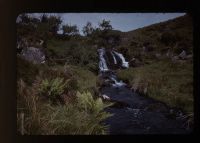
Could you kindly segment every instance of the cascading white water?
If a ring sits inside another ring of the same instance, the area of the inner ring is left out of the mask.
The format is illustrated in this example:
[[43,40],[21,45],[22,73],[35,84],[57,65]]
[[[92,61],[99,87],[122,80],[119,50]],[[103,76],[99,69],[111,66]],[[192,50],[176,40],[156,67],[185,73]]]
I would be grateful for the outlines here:
[[125,83],[120,80],[121,81],[117,81],[117,79],[116,75],[112,74],[110,77],[110,78],[114,83],[111,85],[114,87],[121,87],[127,85]]
[[122,61],[122,67],[128,68],[129,66],[129,62],[127,62],[122,54],[114,51],[114,52]]
[[114,64],[117,64],[117,62],[115,57],[112,51],[111,53],[112,55],[114,60]]
[[[100,62],[99,60],[99,68],[101,72],[109,71],[106,61],[105,57],[104,59],[105,53],[105,49],[103,48],[99,49],[98,50]],[[122,54],[114,51],[109,52],[112,54],[114,60],[114,64],[117,64],[116,56],[117,56],[121,59],[122,63],[122,67],[128,68],[129,67],[129,63],[125,61],[125,59]],[[112,82],[113,80],[113,82],[112,86],[115,87],[121,87],[126,85],[125,83],[120,80],[121,81],[118,81],[116,76],[115,74],[111,74],[110,76],[109,74],[109,78]]]
[[119,82],[113,77],[111,77],[111,80],[115,82],[111,85],[114,87],[119,87],[127,85],[126,84],[120,80]]
[[104,71],[102,72],[107,71],[109,70],[107,65],[106,62],[105,58],[104,57],[105,53],[105,49],[103,48],[99,49],[98,50],[100,59],[99,63],[99,67],[100,71]]

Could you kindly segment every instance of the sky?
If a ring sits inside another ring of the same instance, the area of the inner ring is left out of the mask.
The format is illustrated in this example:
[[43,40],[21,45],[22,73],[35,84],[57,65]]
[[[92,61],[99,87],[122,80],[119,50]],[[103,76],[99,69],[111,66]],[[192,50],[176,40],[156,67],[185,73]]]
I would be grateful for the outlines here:
[[[185,15],[185,13],[58,13],[51,13],[51,15],[55,15],[60,16],[63,21],[63,24],[77,25],[81,34],[82,34],[82,31],[83,25],[84,27],[89,20],[91,22],[93,26],[98,26],[98,23],[104,19],[106,20],[110,20],[110,24],[111,24],[114,30],[119,30],[123,32],[125,32],[140,28],[153,24],[165,21],[181,16]],[[32,15],[37,17],[43,14],[39,13],[34,13]],[[62,33],[61,29],[58,33]]]

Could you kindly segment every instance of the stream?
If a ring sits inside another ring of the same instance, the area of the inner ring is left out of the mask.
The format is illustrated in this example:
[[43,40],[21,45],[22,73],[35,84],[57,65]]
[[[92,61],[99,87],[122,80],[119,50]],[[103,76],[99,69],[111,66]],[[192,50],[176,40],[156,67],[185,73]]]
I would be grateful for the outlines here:
[[147,97],[141,96],[134,92],[122,81],[118,79],[115,73],[115,69],[124,68],[129,68],[129,63],[125,59],[122,54],[115,51],[107,51],[103,48],[98,50],[100,62],[99,63],[100,76],[106,84],[102,86],[100,91],[102,95],[108,97],[110,101],[114,101],[114,105],[104,110],[114,115],[105,120],[104,123],[109,126],[109,134],[186,134],[191,132],[191,130],[184,127],[185,122],[181,117],[183,112],[176,111],[176,114],[172,116],[172,112],[175,112],[174,110],[169,108],[165,104]]

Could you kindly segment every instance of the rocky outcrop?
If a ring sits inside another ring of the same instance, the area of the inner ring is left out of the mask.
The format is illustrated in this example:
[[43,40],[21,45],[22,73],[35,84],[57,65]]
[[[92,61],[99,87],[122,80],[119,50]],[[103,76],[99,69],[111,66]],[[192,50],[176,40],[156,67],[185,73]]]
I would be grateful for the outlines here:
[[44,45],[44,41],[40,39],[28,39],[24,37],[18,37],[17,42],[17,54],[26,60],[31,62],[35,64],[40,64],[45,62],[45,55],[43,51],[42,50]]
[[21,53],[20,55],[25,59],[28,61],[33,62],[31,63],[38,64],[45,63],[45,55],[39,48],[31,47],[26,47],[28,48],[24,48]]
[[190,59],[192,59],[193,55],[192,54],[188,55],[187,54],[185,50],[183,50],[179,55],[171,57],[171,59],[173,62],[182,61]]
[[105,100],[110,100],[110,96],[109,98],[108,96],[104,94],[100,96]]
[[157,59],[161,59],[162,55],[160,53],[156,53],[155,56]]
[[186,59],[187,55],[184,49],[179,55],[179,58],[182,59]]

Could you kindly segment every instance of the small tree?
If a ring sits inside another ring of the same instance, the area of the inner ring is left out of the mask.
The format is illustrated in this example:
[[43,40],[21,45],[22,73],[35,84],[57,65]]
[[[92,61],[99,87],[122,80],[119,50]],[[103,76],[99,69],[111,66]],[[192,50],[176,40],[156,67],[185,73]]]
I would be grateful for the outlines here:
[[63,34],[66,35],[66,34],[69,35],[73,36],[79,34],[79,31],[77,26],[76,25],[72,25],[72,26],[67,24],[62,26]]
[[99,28],[97,28],[97,32],[99,36],[99,44],[103,46],[108,48],[112,47],[111,44],[112,43],[114,42],[109,43],[111,42],[109,41],[113,41],[112,35],[110,34],[112,30],[113,29],[111,24],[109,23],[111,22],[104,19],[103,20],[103,21],[99,23]]
[[106,21],[104,18],[103,20],[100,24],[99,22],[99,26],[100,30],[104,31],[108,31],[113,29],[111,23],[110,25],[110,21]]
[[18,23],[26,24],[30,22],[31,21],[29,16],[27,15],[29,14],[21,14],[20,16],[19,14],[20,22]]
[[48,19],[49,31],[53,33],[53,34],[57,34],[57,32],[59,29],[59,27],[62,22],[61,18],[56,16],[50,16]]
[[83,27],[83,31],[82,29],[84,35],[87,36],[91,36],[95,29],[92,27],[92,23],[91,22],[87,22],[86,26]]
[[43,14],[40,19],[41,19],[42,24],[43,23],[47,23],[48,21],[48,16],[45,14]]

